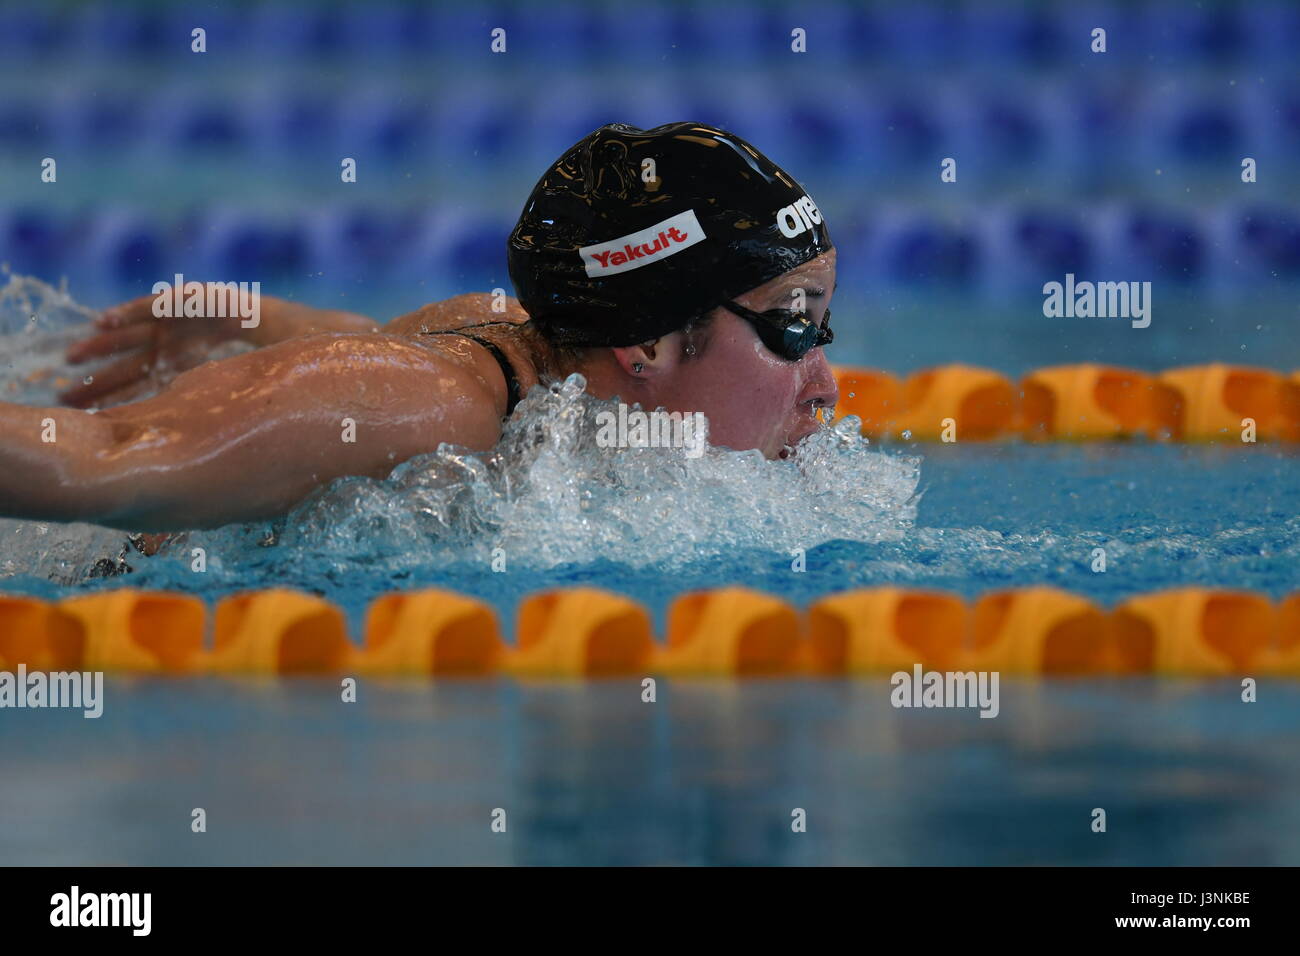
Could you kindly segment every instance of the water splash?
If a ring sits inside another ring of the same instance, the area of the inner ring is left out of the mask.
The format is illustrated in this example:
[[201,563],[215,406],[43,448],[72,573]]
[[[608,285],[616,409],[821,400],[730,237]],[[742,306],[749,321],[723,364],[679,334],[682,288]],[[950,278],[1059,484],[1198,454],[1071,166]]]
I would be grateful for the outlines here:
[[[858,419],[844,418],[808,437],[788,461],[768,462],[759,453],[710,448],[694,459],[683,449],[598,447],[596,413],[617,405],[586,394],[582,377],[575,375],[561,383],[535,387],[512,416],[497,447],[485,455],[450,446],[400,465],[388,479],[344,478],[322,489],[275,525],[244,525],[180,536],[165,546],[158,558],[178,563],[202,546],[221,577],[268,578],[279,568],[309,565],[326,577],[360,569],[377,574],[491,566],[495,554],[514,568],[542,569],[604,561],[635,567],[672,568],[749,549],[786,554],[837,539],[867,542],[896,539],[915,522],[919,459],[880,453],[858,435]],[[0,293],[0,386],[10,389],[6,401],[54,403],[55,381],[69,377],[61,353],[94,314],[60,289],[27,277],[12,277]],[[67,585],[144,563],[119,532],[92,526],[0,521],[0,578],[28,573]],[[28,324],[43,330],[34,340]]]
[[[601,448],[597,443],[597,413],[618,406],[587,394],[583,378],[576,374],[547,388],[536,386],[516,410],[495,450],[484,455],[449,446],[401,465],[386,481],[358,478],[339,480],[293,511],[275,533],[282,555],[309,555],[313,562],[330,561],[340,570],[358,559],[395,571],[437,565],[489,567],[495,555],[513,566],[538,569],[606,560],[632,567],[672,568],[745,549],[787,552],[837,539],[876,541],[900,536],[915,520],[918,460],[875,452],[858,434],[858,420],[848,418],[809,437],[790,461],[768,462],[759,453],[710,448],[694,459],[682,448]],[[259,529],[220,532],[208,543],[228,553],[235,533],[242,549],[264,533]]]

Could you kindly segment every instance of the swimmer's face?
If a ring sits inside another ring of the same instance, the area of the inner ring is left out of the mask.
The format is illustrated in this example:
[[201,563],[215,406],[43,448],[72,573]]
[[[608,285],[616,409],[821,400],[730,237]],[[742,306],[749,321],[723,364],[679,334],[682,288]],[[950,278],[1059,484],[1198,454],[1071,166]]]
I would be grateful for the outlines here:
[[[738,450],[759,449],[768,459],[786,457],[792,447],[819,427],[816,409],[836,403],[839,393],[822,347],[813,349],[796,362],[784,358],[767,349],[750,323],[722,307],[715,310],[705,332],[693,336],[704,341],[698,355],[674,361],[672,357],[681,356],[688,339],[679,331],[661,339],[660,363],[667,357],[670,367],[661,367],[650,407],[660,403],[671,411],[702,411],[709,421],[709,444]],[[835,288],[836,253],[834,249],[734,299],[738,304],[756,312],[796,307],[795,290],[803,289],[810,320],[821,326]]]

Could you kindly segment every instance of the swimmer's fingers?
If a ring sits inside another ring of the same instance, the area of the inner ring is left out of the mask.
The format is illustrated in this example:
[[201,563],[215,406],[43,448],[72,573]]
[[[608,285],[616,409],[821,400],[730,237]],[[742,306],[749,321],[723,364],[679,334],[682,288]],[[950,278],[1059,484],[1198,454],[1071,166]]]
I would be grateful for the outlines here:
[[59,399],[62,404],[72,407],[84,408],[101,403],[106,396],[114,395],[114,403],[125,400],[126,396],[115,395],[121,390],[140,384],[151,372],[151,363],[147,355],[141,354],[120,360],[97,371],[82,383],[60,393]]
[[149,325],[138,324],[122,327],[115,327],[71,344],[66,351],[66,360],[71,364],[78,364],[92,359],[105,357],[119,352],[149,346],[153,341],[157,330]]
[[116,329],[140,323],[151,323],[161,321],[153,312],[153,305],[159,295],[149,294],[105,309],[94,321],[96,326],[102,329]]

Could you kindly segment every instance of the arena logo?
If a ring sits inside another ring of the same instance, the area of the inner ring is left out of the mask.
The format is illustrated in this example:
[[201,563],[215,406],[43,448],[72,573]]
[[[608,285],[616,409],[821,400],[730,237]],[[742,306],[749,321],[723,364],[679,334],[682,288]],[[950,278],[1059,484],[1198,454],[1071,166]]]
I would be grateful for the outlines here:
[[0,708],[59,708],[82,709],[84,719],[98,719],[103,713],[103,672],[51,672],[35,671],[29,674],[25,664],[19,664],[16,673],[0,670]]
[[806,194],[799,199],[778,211],[776,215],[776,224],[785,237],[794,238],[811,229],[822,222],[822,216],[814,201]]
[[920,663],[914,665],[913,672],[897,671],[891,677],[891,684],[894,688],[890,697],[892,706],[896,708],[931,707],[956,708],[979,707],[981,718],[995,718],[1000,711],[999,692],[999,672],[952,672],[924,671]]
[[604,409],[595,415],[598,427],[596,442],[600,448],[683,448],[688,459],[696,459],[702,456],[707,440],[707,420],[702,412],[684,413],[659,410],[648,412],[630,408],[620,401],[617,413]]
[[628,271],[663,260],[703,240],[706,236],[693,210],[687,210],[648,228],[618,238],[578,249],[588,276],[592,278]]
[[1043,284],[1044,297],[1043,314],[1048,317],[1117,318],[1129,318],[1133,328],[1147,328],[1151,321],[1151,282],[1076,282],[1073,273],[1066,275],[1064,283],[1053,281]]
[[153,306],[153,315],[157,318],[200,317],[215,318],[240,318],[242,328],[256,328],[260,323],[260,282],[186,282],[182,274],[176,273],[172,283],[161,281],[154,284],[151,291],[156,297]]
[[148,936],[151,931],[151,893],[81,893],[78,885],[73,885],[68,893],[55,893],[50,900],[51,906],[50,925],[56,927],[130,927],[134,936]]

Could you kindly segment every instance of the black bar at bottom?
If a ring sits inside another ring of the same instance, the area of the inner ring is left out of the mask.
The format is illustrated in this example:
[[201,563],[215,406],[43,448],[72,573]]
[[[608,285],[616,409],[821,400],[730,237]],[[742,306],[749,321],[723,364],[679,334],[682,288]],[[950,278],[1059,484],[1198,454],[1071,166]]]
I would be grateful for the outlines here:
[[1294,868],[1029,868],[1017,869],[895,868],[702,871],[698,869],[621,870],[614,874],[575,870],[526,870],[379,868],[181,868],[175,869],[17,868],[1,870],[6,943],[37,936],[52,940],[75,932],[80,942],[145,937],[169,941],[238,942],[284,938],[295,943],[400,940],[414,932],[472,930],[487,944],[514,928],[525,933],[656,932],[701,920],[732,937],[784,929],[819,936],[834,925],[861,935],[923,927],[925,939],[995,939],[1033,932],[1063,940],[1094,936],[1186,939],[1191,933],[1230,943],[1240,932],[1285,931],[1294,923]]

